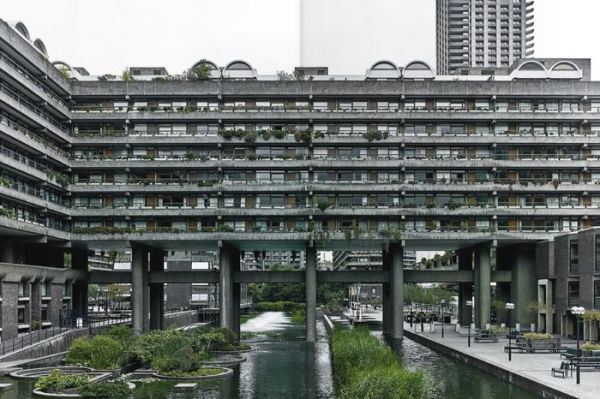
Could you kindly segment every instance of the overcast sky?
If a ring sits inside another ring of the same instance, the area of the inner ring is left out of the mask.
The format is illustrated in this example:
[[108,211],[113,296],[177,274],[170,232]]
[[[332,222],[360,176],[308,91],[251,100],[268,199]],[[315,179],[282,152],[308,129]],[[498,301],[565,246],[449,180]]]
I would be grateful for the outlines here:
[[[165,66],[172,73],[180,72],[202,58],[211,59],[221,66],[235,59],[245,59],[264,75],[280,70],[291,71],[300,61],[301,53],[306,64],[329,66],[332,73],[360,74],[377,59],[389,59],[401,66],[414,59],[421,59],[435,67],[435,0],[304,0],[302,7],[299,0],[171,0],[167,1],[145,0],[4,0],[0,13],[0,18],[8,21],[23,20],[33,38],[41,38],[47,46],[51,60],[62,60],[73,66],[85,66],[92,74],[119,73],[127,66]],[[600,78],[600,48],[595,41],[600,0],[535,0],[535,57],[592,57],[593,77]],[[300,46],[301,31],[305,39]]]

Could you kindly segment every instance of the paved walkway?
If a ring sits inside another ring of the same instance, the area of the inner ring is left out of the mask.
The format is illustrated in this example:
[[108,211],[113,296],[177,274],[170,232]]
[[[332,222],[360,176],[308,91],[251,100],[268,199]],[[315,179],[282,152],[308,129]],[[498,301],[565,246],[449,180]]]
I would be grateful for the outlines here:
[[[468,347],[466,334],[462,335],[454,331],[454,325],[446,324],[443,339],[441,337],[441,325],[436,324],[433,333],[429,331],[429,324],[424,324],[425,332],[421,333],[420,325],[416,325],[411,328],[409,324],[405,323],[405,330],[409,330],[455,350],[462,352],[486,362],[524,376],[560,391],[582,399],[600,399],[600,371],[585,370],[581,372],[581,384],[577,386],[574,372],[572,378],[561,378],[553,377],[550,371],[552,367],[559,367],[561,363],[560,354],[554,353],[542,353],[534,354],[513,352],[511,362],[508,361],[508,354],[504,352],[504,346],[508,344],[508,340],[500,338],[499,343],[477,343],[471,342],[471,347]],[[568,346],[574,345],[568,342]]]

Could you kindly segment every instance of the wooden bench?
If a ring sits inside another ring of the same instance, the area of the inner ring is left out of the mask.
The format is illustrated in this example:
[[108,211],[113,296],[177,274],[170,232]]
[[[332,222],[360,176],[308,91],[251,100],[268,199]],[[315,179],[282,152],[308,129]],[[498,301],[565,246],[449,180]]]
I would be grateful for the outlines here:
[[572,377],[572,371],[571,366],[568,362],[562,361],[560,367],[558,368],[552,367],[551,372],[552,376],[556,377],[558,373],[562,378],[564,378],[569,377],[569,373],[570,371]]
[[560,354],[561,358],[568,360],[572,360],[570,359],[575,358],[578,356],[578,350],[575,348],[566,348],[565,352]]

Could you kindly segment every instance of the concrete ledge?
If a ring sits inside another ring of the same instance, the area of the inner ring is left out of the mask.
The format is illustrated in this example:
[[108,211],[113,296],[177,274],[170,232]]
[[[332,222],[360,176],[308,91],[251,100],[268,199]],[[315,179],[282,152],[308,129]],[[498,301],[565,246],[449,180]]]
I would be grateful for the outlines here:
[[520,387],[540,396],[540,397],[550,399],[578,399],[576,397],[547,386],[539,382],[529,378],[512,372],[496,365],[477,358],[449,347],[405,329],[403,334],[408,338],[437,352],[445,355],[469,365],[477,368],[505,381]]

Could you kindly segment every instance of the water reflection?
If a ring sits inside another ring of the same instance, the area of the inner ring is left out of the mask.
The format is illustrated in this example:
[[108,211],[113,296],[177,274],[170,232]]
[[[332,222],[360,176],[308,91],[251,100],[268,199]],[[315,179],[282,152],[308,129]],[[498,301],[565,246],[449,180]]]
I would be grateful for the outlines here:
[[[409,339],[405,338],[395,350],[404,365],[410,369],[422,369],[426,371],[430,378],[434,397],[443,399],[533,399],[537,396],[480,370],[445,356],[439,354]],[[374,334],[381,338],[382,334],[380,330],[373,330]]]

